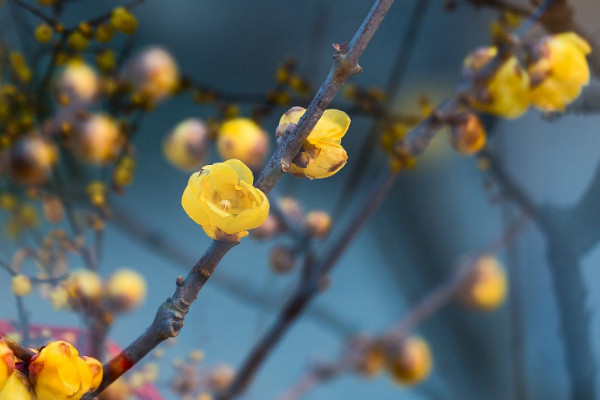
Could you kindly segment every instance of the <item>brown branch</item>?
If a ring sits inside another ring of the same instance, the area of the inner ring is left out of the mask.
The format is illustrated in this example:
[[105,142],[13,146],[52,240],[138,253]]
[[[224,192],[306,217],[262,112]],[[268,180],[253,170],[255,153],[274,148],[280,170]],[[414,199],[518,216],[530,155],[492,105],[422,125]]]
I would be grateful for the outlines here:
[[[254,185],[267,195],[282,176],[323,113],[346,80],[361,71],[358,60],[392,4],[394,0],[377,0],[349,45],[336,45],[337,52],[334,56],[334,63],[328,76],[299,122],[291,133],[283,138],[269,162]],[[176,337],[183,326],[185,316],[194,300],[227,252],[234,247],[237,243],[213,241],[203,256],[192,269],[185,280],[181,277],[177,279],[177,288],[173,296],[169,298],[161,305],[151,326],[119,355],[104,366],[105,374],[101,385],[95,393],[85,396],[90,399],[99,393],[139,361],[159,344],[170,337]]]
[[32,350],[24,347],[17,342],[12,339],[7,335],[4,332],[0,331],[0,340],[4,341],[18,359],[26,363],[29,363],[31,359],[36,353]]
[[344,362],[335,362],[333,363],[319,363],[315,365],[303,376],[287,391],[279,397],[279,400],[299,400],[316,387],[334,379],[347,370],[346,366]]

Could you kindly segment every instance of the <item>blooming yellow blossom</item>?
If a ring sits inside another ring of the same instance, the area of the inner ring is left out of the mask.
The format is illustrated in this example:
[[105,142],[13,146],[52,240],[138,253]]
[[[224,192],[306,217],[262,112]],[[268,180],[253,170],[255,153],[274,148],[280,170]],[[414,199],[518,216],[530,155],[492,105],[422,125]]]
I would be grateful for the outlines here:
[[17,296],[25,296],[30,294],[32,289],[32,285],[31,281],[27,276],[20,274],[13,276],[11,283],[13,293]]
[[217,145],[219,153],[224,160],[233,159],[238,159],[250,167],[260,167],[269,149],[268,137],[262,128],[255,122],[246,118],[236,118],[223,123],[219,129]]
[[34,386],[37,396],[39,400],[78,400],[92,388],[93,375],[89,365],[83,359],[78,356],[78,351],[69,343],[62,341],[56,341],[43,348],[32,360],[29,366],[29,376]]
[[204,122],[198,119],[192,118],[183,121],[177,125],[173,131],[167,136],[163,143],[163,151],[168,161],[178,168],[187,171],[197,169],[201,166],[208,150],[207,144],[209,133],[208,128]]
[[[530,103],[529,94],[529,76],[514,55],[505,60],[490,79],[486,82],[485,87],[476,87],[470,98],[470,104],[474,109],[507,118],[517,118],[527,111]],[[496,47],[479,48],[469,54],[464,61],[463,74],[466,79],[473,79],[495,57],[498,51]]]
[[414,385],[423,381],[430,373],[432,366],[432,358],[430,348],[426,341],[419,337],[409,337],[392,346],[386,353],[386,367],[391,377],[400,384],[405,385]]
[[542,111],[564,111],[566,105],[578,97],[583,87],[589,83],[590,73],[586,55],[591,52],[591,47],[585,40],[573,32],[569,32],[545,37],[540,40],[534,50],[534,60],[528,69],[531,79],[531,102]]
[[508,291],[506,275],[503,267],[495,257],[489,256],[481,256],[476,262],[473,269],[469,271],[464,285],[459,293],[460,299],[467,305],[480,310],[487,311],[491,311],[501,306],[505,299]]
[[[290,166],[290,172],[296,176],[317,179],[329,177],[339,171],[346,163],[348,156],[341,144],[341,140],[348,130],[351,121],[347,114],[338,110],[331,109],[325,111],[303,144],[301,151]],[[297,124],[306,110],[300,107],[293,107],[281,117],[277,130],[279,135],[284,135],[289,124]]]
[[35,393],[29,380],[26,375],[18,371],[14,371],[6,383],[5,387],[0,392],[0,400],[37,400],[38,398]]
[[134,270],[128,269],[121,269],[114,273],[106,284],[106,292],[107,300],[110,305],[115,311],[124,312],[132,310],[143,302],[146,296],[147,288],[146,282],[143,276]]
[[207,235],[214,239],[235,241],[248,235],[247,230],[258,227],[266,220],[269,210],[269,203],[265,194],[253,186],[253,175],[249,168],[242,162],[236,159],[231,160],[206,166],[200,171],[193,174],[190,178],[182,197],[182,205],[188,216],[201,226]]
[[13,354],[10,348],[6,344],[6,343],[0,340],[0,392],[3,388],[5,386],[15,367]]

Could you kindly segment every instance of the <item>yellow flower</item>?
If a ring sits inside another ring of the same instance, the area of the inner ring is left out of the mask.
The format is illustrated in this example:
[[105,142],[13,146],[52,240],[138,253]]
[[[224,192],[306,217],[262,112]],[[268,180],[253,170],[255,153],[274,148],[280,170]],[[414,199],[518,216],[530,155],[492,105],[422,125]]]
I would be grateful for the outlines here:
[[99,91],[99,82],[96,72],[87,64],[80,60],[73,60],[67,64],[58,78],[57,87],[58,96],[68,99],[72,97],[76,100],[84,103],[88,103],[94,100]]
[[536,107],[543,111],[564,111],[566,105],[578,97],[583,87],[589,83],[590,75],[589,68],[586,57],[591,51],[590,45],[582,38],[572,31],[542,38],[534,50],[534,60],[528,70],[532,80],[531,101]]
[[143,276],[134,270],[128,269],[121,269],[114,273],[106,284],[106,292],[107,300],[111,308],[116,311],[123,312],[129,311],[140,305],[145,300],[147,289],[146,282]]
[[[511,56],[498,68],[483,88],[476,87],[475,92],[469,98],[470,104],[474,109],[507,118],[516,118],[520,116],[528,109],[530,101],[529,96],[529,77],[515,56]],[[497,47],[489,47],[476,50],[467,56],[464,62],[463,75],[468,79],[474,78],[497,54]]]
[[15,371],[10,377],[3,388],[0,392],[0,400],[36,400],[38,399],[27,376],[21,372]]
[[260,167],[269,149],[268,136],[258,124],[251,120],[246,118],[235,118],[222,124],[219,130],[217,145],[219,153],[224,160],[233,159],[238,159],[250,167]]
[[464,285],[459,292],[459,297],[462,302],[471,307],[484,311],[491,311],[501,306],[505,299],[508,292],[506,275],[503,267],[495,257],[489,256],[482,256],[476,262],[473,269],[469,272]]
[[90,369],[92,376],[91,386],[89,390],[92,391],[96,390],[100,385],[102,381],[103,375],[103,367],[101,363],[94,358],[85,356],[81,358]]
[[[331,176],[340,170],[346,163],[348,157],[346,151],[341,145],[341,140],[347,131],[351,121],[347,114],[338,110],[331,109],[325,111],[305,141],[298,155],[290,166],[290,172],[296,176],[317,179],[325,178]],[[290,124],[297,124],[306,110],[300,107],[293,107],[281,117],[277,131],[279,136],[283,135]]]
[[253,175],[249,168],[239,160],[233,159],[206,166],[200,171],[193,174],[190,178],[182,197],[182,205],[188,216],[201,226],[207,235],[216,240],[222,240],[235,241],[248,235],[247,230],[258,227],[266,220],[269,210],[269,203],[265,194],[253,186]]
[[117,123],[112,117],[106,114],[94,114],[82,122],[74,139],[73,145],[75,154],[83,161],[93,164],[105,165],[115,160],[120,153],[125,143],[125,138],[121,132]]
[[195,118],[191,118],[183,121],[177,125],[173,131],[167,136],[163,143],[163,151],[168,161],[178,168],[185,171],[198,169],[202,164],[207,152],[207,142],[209,134],[208,128],[204,122]]
[[64,282],[64,287],[71,298],[89,301],[90,300],[99,300],[103,293],[103,287],[102,282],[98,274],[92,271],[85,269],[73,271]]
[[110,19],[111,25],[118,31],[122,33],[128,34],[132,34],[136,31],[138,22],[136,17],[126,8],[122,7],[117,7],[112,11]]
[[15,366],[13,354],[10,348],[2,341],[0,341],[0,392],[7,383],[13,372]]
[[30,294],[32,289],[32,285],[31,281],[27,276],[20,274],[13,276],[11,284],[13,293],[17,296],[25,296]]
[[44,183],[49,177],[58,158],[58,152],[53,143],[37,134],[30,134],[18,140],[11,148],[8,154],[8,172],[13,179],[18,182],[27,185],[32,185]]
[[162,100],[174,93],[179,85],[179,72],[177,64],[169,52],[159,47],[151,47],[141,51],[127,62],[124,69],[123,78],[132,85],[134,95],[141,96],[143,101],[157,102]]
[[419,337],[409,337],[389,346],[391,347],[386,353],[386,367],[390,375],[397,383],[405,385],[414,385],[423,381],[430,373],[432,366],[432,358],[430,348],[426,341]]
[[34,387],[39,400],[78,400],[92,388],[92,382],[93,378],[91,368],[83,359],[78,356],[78,352],[73,346],[66,342],[62,341],[57,341],[51,343],[40,351],[33,359],[29,366],[29,375]]
[[52,38],[53,34],[53,30],[51,26],[45,23],[44,23],[37,26],[34,32],[34,36],[37,41],[41,43],[45,43],[49,42]]

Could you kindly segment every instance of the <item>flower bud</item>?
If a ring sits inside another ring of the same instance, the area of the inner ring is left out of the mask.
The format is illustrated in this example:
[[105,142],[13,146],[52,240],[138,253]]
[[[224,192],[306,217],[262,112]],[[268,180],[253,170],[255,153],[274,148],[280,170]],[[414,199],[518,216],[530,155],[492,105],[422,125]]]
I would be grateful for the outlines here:
[[231,367],[227,365],[224,364],[214,367],[209,376],[209,385],[213,391],[217,392],[221,392],[227,389],[232,382],[235,377],[235,370]]
[[285,196],[278,199],[279,206],[284,214],[293,221],[300,222],[303,216],[303,210],[302,206],[297,199],[290,196]]
[[357,373],[365,377],[371,377],[375,376],[381,372],[385,365],[385,356],[383,347],[376,340],[363,336],[359,336],[354,338],[348,343],[346,351],[349,358],[352,369]]
[[89,366],[78,356],[78,352],[73,346],[66,342],[62,341],[51,342],[51,343],[34,356],[29,366],[29,377],[34,386],[38,400],[64,400],[79,399],[90,390],[92,382],[92,374]]
[[51,26],[45,23],[44,23],[37,26],[34,33],[34,36],[37,41],[41,43],[45,43],[49,42],[52,38],[53,34],[53,30]]
[[128,34],[132,34],[136,31],[138,22],[136,17],[126,8],[122,7],[117,7],[112,11],[110,19],[111,25],[118,31],[122,33]]
[[256,228],[250,231],[251,237],[257,240],[262,240],[267,239],[273,236],[278,232],[279,228],[279,222],[277,218],[273,215],[270,212],[263,224]]
[[12,374],[15,366],[13,353],[4,341],[0,341],[0,393],[4,387]]
[[392,379],[398,383],[404,385],[414,385],[423,381],[430,373],[432,366],[432,358],[429,346],[421,337],[412,337],[402,339],[394,343],[388,343],[385,354],[386,360],[386,368]]
[[328,235],[331,227],[331,218],[327,212],[320,210],[316,210],[308,213],[305,218],[304,223],[305,228],[308,234],[313,237],[318,238],[323,238]]
[[506,275],[503,267],[495,257],[489,255],[480,257],[475,261],[475,265],[470,270],[466,271],[467,275],[463,285],[460,290],[459,295],[461,302],[470,307],[483,311],[491,311],[496,309],[501,306],[505,299],[508,291]]
[[78,158],[85,162],[93,164],[104,165],[109,163],[115,160],[122,150],[125,140],[117,124],[110,116],[103,114],[95,114],[85,119],[80,125],[74,138],[73,149]]
[[104,23],[101,23],[96,29],[96,40],[100,43],[107,43],[111,41],[114,35],[114,30],[112,26],[108,24]]
[[20,274],[13,276],[11,283],[12,291],[16,296],[26,296],[30,294],[32,290],[32,285],[31,280],[27,276]]
[[64,286],[71,298],[76,299],[92,301],[99,300],[103,293],[103,285],[101,280],[97,273],[83,269],[73,271],[64,282]]
[[209,133],[206,125],[203,121],[193,118],[185,120],[177,125],[173,131],[167,136],[163,143],[163,151],[166,157],[173,165],[182,170],[186,171],[199,169],[203,164],[208,151],[207,143]]
[[232,159],[238,159],[252,168],[260,168],[269,149],[268,137],[262,128],[255,122],[246,118],[235,118],[222,124],[219,130],[218,135],[217,145],[220,156],[225,160]]
[[8,162],[8,171],[12,179],[22,184],[29,185],[34,185],[43,183],[48,179],[57,160],[57,151],[54,145],[49,141],[38,135],[32,134],[21,138],[9,151],[7,162]]
[[296,257],[292,249],[288,247],[284,246],[279,246],[272,249],[269,258],[270,265],[275,273],[287,273],[291,271],[294,267],[296,263]]
[[486,133],[482,123],[476,114],[472,113],[467,113],[459,116],[450,124],[449,139],[450,143],[455,150],[461,154],[470,155],[478,152],[486,145]]
[[87,104],[93,101],[97,96],[99,89],[99,83],[98,78],[94,70],[88,65],[82,61],[76,60],[68,63],[59,76],[56,86],[57,94],[58,98],[64,98],[75,101],[82,104]]
[[131,311],[142,303],[146,296],[146,282],[142,275],[135,271],[128,269],[121,269],[114,274],[106,284],[106,291],[107,301],[110,307],[119,312],[124,312]]
[[167,51],[158,47],[153,47],[141,51],[129,60],[126,64],[123,71],[122,78],[132,85],[133,92],[145,100],[152,102],[158,102],[169,96],[178,88],[179,82],[179,73],[177,65],[175,61]]
[[29,380],[26,375],[19,371],[14,371],[7,381],[2,390],[0,390],[0,400],[41,400],[41,398],[37,397]]

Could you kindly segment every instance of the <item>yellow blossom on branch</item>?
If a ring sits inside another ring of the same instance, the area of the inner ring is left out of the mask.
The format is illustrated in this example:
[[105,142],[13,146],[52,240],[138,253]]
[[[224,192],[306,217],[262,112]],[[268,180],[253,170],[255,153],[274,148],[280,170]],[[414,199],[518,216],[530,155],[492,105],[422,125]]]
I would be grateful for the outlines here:
[[206,166],[200,171],[193,174],[190,178],[182,197],[182,205],[188,216],[201,226],[207,235],[216,240],[235,241],[248,235],[247,230],[258,227],[266,220],[269,210],[269,203],[265,194],[253,186],[253,175],[249,168],[242,162],[236,159],[231,160]]
[[0,392],[0,400],[38,400],[30,382],[26,375],[18,371],[14,371]]
[[39,400],[77,400],[93,388],[92,383],[98,380],[93,377],[89,361],[88,363],[78,356],[78,351],[69,343],[62,341],[57,341],[51,343],[34,356],[29,366],[29,376]]
[[468,271],[467,278],[459,293],[460,300],[466,305],[482,311],[491,311],[496,309],[502,305],[507,296],[508,288],[506,274],[503,267],[495,257],[491,256],[483,256],[476,260],[473,270]]
[[386,360],[386,367],[393,380],[402,385],[414,385],[420,383],[429,376],[432,368],[432,357],[430,348],[426,341],[422,338],[412,336],[390,345],[388,350],[385,354]]
[[583,87],[589,83],[590,73],[586,55],[591,52],[591,47],[585,40],[573,32],[543,37],[534,49],[534,59],[528,69],[531,79],[531,102],[542,111],[563,111],[567,105],[579,96]]
[[[515,56],[509,56],[486,82],[475,82],[475,90],[469,98],[470,105],[476,110],[507,118],[517,118],[527,111],[530,103],[529,96],[529,77]],[[497,55],[498,49],[494,47],[476,49],[464,59],[463,74],[465,79],[472,79],[485,68],[492,59]]]
[[[341,144],[342,137],[346,134],[351,122],[349,116],[342,111],[331,109],[325,111],[305,141],[298,155],[290,166],[290,172],[296,176],[317,179],[325,178],[333,175],[341,169],[346,163],[348,156]],[[297,124],[306,110],[300,107],[293,107],[281,117],[277,131],[278,136],[284,135],[290,124]]]
[[10,348],[2,341],[0,341],[0,392],[3,388],[5,386],[15,367],[13,354]]

